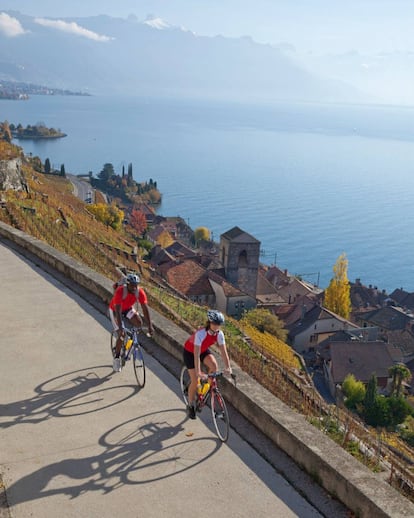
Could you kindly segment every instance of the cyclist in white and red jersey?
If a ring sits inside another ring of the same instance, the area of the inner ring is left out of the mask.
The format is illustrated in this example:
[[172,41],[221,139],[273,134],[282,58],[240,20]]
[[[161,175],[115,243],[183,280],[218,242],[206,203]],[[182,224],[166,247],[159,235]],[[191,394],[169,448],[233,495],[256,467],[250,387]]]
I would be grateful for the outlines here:
[[218,345],[224,363],[226,367],[226,373],[231,374],[232,371],[226,346],[224,334],[220,327],[225,321],[222,313],[215,310],[208,310],[207,315],[207,324],[193,333],[187,340],[184,345],[183,358],[191,380],[188,391],[188,398],[189,404],[187,408],[188,416],[192,419],[196,419],[196,412],[195,407],[198,378],[206,378],[205,374],[201,369],[201,362],[207,367],[208,373],[217,372],[218,368],[217,361],[209,347],[214,345]]
[[113,363],[113,369],[118,373],[121,369],[120,353],[125,333],[124,330],[124,319],[126,319],[135,327],[142,327],[142,320],[137,310],[137,302],[141,305],[148,328],[148,332],[152,334],[153,330],[150,316],[148,308],[148,303],[146,294],[142,288],[138,287],[140,280],[139,276],[135,274],[128,274],[126,278],[126,284],[117,287],[109,305],[109,315],[113,325],[114,331],[118,331],[116,344],[115,357]]

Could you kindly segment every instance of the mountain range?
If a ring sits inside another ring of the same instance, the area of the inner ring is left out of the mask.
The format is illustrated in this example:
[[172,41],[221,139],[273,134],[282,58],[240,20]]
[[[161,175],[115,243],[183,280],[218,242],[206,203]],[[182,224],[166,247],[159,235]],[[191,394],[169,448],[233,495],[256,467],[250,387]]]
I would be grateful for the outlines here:
[[343,81],[328,79],[310,71],[278,47],[256,43],[249,37],[233,38],[200,36],[182,28],[170,25],[155,17],[140,22],[134,15],[124,19],[101,15],[93,17],[63,19],[37,18],[12,11],[0,12],[0,79],[34,83],[62,89],[79,90],[93,94],[175,96],[256,101],[287,100],[291,101],[366,102],[369,96]]

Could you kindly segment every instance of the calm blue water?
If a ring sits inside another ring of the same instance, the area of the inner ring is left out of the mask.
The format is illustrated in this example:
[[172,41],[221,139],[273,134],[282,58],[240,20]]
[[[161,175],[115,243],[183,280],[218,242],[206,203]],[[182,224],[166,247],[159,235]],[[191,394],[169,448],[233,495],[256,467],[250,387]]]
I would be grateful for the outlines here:
[[48,159],[58,169],[63,162],[68,173],[99,173],[106,161],[112,163],[118,173],[131,162],[136,181],[155,179],[163,196],[161,215],[179,215],[189,221],[191,227],[208,226],[217,241],[221,233],[237,225],[260,240],[263,251],[262,262],[270,264],[276,262],[280,267],[326,287],[333,274],[332,268],[340,253],[345,252],[349,260],[348,277],[390,291],[400,287],[414,292],[414,208],[414,109],[403,107],[347,106],[306,104],[261,106],[166,100],[89,97],[34,97],[27,101],[0,101],[0,120],[26,125],[41,122],[64,131],[69,137],[54,141],[20,142],[26,152]]

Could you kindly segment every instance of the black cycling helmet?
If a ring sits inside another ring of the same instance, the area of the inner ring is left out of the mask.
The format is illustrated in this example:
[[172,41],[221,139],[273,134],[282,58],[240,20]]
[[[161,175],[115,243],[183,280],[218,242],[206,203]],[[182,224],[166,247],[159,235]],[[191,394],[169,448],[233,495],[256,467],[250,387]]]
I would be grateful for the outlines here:
[[140,282],[140,278],[138,275],[130,273],[130,274],[127,275],[126,280],[127,284],[129,284],[138,285]]
[[224,324],[225,320],[223,314],[220,312],[216,310],[208,310],[207,314],[207,318],[209,322],[220,325]]

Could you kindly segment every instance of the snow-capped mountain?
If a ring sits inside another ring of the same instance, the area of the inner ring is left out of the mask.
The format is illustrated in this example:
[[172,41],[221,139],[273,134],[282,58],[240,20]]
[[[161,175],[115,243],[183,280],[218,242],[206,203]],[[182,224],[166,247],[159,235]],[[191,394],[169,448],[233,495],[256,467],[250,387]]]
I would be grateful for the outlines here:
[[323,79],[303,68],[281,50],[269,45],[258,44],[248,37],[236,38],[199,36],[184,28],[172,26],[155,16],[140,22],[134,15],[124,19],[100,15],[95,17],[62,19],[62,20],[31,17],[17,12],[0,12],[0,78],[43,84],[52,87],[86,91],[93,93],[184,96],[245,100],[309,100],[334,101],[361,100],[364,96],[343,82]]

